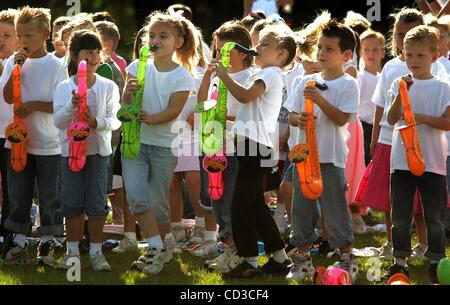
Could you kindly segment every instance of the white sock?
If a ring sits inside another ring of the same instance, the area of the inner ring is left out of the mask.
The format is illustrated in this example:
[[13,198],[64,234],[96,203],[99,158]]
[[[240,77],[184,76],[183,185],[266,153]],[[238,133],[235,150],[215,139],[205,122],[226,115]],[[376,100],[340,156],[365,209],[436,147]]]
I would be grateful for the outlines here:
[[176,227],[184,227],[184,225],[182,221],[178,222],[175,222],[171,223],[171,227],[172,229]]
[[24,248],[26,243],[27,239],[26,235],[20,234],[16,234],[13,240],[19,247]]
[[258,257],[245,257],[244,260],[254,267],[254,268],[258,268]]
[[285,205],[280,203],[277,203],[276,209],[274,215],[275,216],[284,217],[286,210]]
[[67,254],[72,253],[76,255],[80,255],[79,248],[79,241],[75,241],[77,242],[67,242]]
[[205,241],[216,241],[217,239],[217,235],[216,231],[206,231],[205,234]]
[[155,248],[158,250],[159,250],[163,249],[164,245],[161,239],[160,235],[156,235],[147,239],[148,246],[149,250],[151,248]]
[[272,256],[273,258],[276,262],[281,264],[281,263],[285,262],[288,258],[284,249],[282,249],[277,251],[276,251],[272,253]]
[[95,256],[99,254],[102,254],[102,243],[92,243],[91,241],[90,245],[89,254],[91,256]]
[[406,268],[407,267],[406,258],[398,258],[394,257],[394,264],[397,264]]
[[199,217],[195,216],[195,224],[198,226],[205,227],[205,221],[204,217]]
[[47,241],[52,241],[54,237],[53,235],[45,235],[41,237],[41,242],[44,243],[49,242]]
[[131,241],[135,241],[137,240],[136,233],[134,232],[124,232],[125,237],[129,240]]

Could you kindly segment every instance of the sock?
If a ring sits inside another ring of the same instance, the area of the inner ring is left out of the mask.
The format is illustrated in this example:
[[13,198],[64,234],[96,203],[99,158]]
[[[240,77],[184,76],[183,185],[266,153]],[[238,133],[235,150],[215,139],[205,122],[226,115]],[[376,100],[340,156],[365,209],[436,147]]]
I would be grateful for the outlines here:
[[258,268],[258,257],[245,257],[244,260],[254,267],[254,268]]
[[406,258],[398,258],[394,257],[394,264],[397,264],[406,268],[407,267]]
[[216,231],[206,231],[205,234],[205,241],[216,241],[217,239],[217,235]]
[[159,250],[163,249],[164,245],[161,239],[160,235],[156,235],[147,239],[148,246],[149,250],[151,248],[155,248],[158,250]]
[[41,242],[44,243],[49,242],[47,241],[52,241],[54,237],[53,235],[45,235],[41,237]]
[[137,240],[136,233],[134,232],[124,232],[125,237],[129,240],[131,241],[135,241]]
[[195,216],[195,224],[198,226],[205,227],[205,221],[204,217],[199,217]]
[[16,234],[13,240],[19,247],[24,248],[26,243],[26,239],[27,237],[25,235],[21,234]]
[[184,227],[184,225],[182,221],[178,222],[175,222],[171,223],[171,227],[172,229],[176,227]]
[[95,256],[102,253],[102,243],[95,243],[91,242],[90,244],[89,255],[91,256]]
[[79,241],[75,241],[77,242],[67,242],[67,254],[72,253],[76,255],[80,255],[79,248]]
[[288,258],[284,249],[282,249],[277,251],[276,251],[272,253],[272,256],[273,258],[276,262],[281,264],[281,263],[285,262]]
[[276,216],[280,217],[284,217],[286,210],[285,205],[280,203],[277,203],[276,209],[274,214],[275,218]]

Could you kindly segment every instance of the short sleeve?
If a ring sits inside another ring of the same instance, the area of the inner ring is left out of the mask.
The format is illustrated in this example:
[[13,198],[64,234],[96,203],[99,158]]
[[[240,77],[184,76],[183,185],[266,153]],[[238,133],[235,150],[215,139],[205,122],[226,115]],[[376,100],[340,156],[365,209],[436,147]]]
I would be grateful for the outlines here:
[[291,93],[286,101],[283,106],[289,111],[292,112],[300,113],[302,108],[301,107],[304,101],[302,92],[303,92],[304,83],[303,78],[304,77],[299,76],[294,79],[294,80],[292,84],[292,89]]
[[337,107],[340,110],[345,113],[357,113],[360,95],[359,92],[359,88],[357,80],[353,78],[348,78],[346,86],[342,90]]
[[197,91],[196,87],[195,80],[185,69],[182,69],[182,71],[179,76],[174,87],[173,92],[179,92],[186,91],[195,92]]
[[126,67],[125,70],[128,74],[133,76],[134,77],[138,76],[137,75],[138,63],[140,61],[136,60]]

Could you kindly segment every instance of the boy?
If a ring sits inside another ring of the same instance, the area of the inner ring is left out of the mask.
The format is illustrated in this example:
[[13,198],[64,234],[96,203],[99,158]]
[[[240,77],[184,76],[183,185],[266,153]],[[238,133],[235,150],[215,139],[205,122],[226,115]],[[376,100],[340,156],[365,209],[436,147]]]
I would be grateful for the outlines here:
[[59,31],[67,24],[72,20],[70,17],[64,16],[62,16],[58,18],[53,22],[52,37],[52,43],[55,50],[52,54],[58,58],[64,58],[66,54],[66,49],[64,43],[59,35]]
[[[15,24],[19,47],[17,52],[8,61],[0,81],[5,101],[9,104],[13,104],[13,89],[12,72],[15,64],[20,64],[22,69],[22,106],[14,112],[21,117],[28,128],[29,133],[26,146],[28,163],[21,172],[15,172],[8,161],[8,189],[10,197],[10,214],[4,226],[15,233],[4,246],[5,260],[9,263],[19,263],[27,261],[27,246],[26,239],[30,226],[30,211],[34,190],[35,179],[37,180],[39,195],[41,224],[38,231],[42,236],[37,255],[37,263],[52,265],[54,261],[54,235],[62,234],[63,230],[62,218],[58,217],[57,210],[59,206],[58,194],[59,166],[61,149],[58,134],[58,130],[54,125],[52,116],[53,108],[53,95],[56,85],[68,77],[62,64],[56,57],[47,53],[45,44],[50,35],[50,13],[48,9],[38,8],[31,8],[27,6],[20,10],[15,20]],[[11,143],[7,142],[6,147],[11,148]]]
[[[284,106],[290,111],[289,121],[292,126],[299,126],[300,130],[297,143],[304,143],[306,113],[303,112],[305,98],[312,99],[315,104],[315,120],[321,171],[323,182],[323,191],[320,198],[316,201],[306,199],[300,190],[298,173],[294,165],[293,182],[294,187],[292,216],[293,232],[291,236],[291,244],[297,247],[296,253],[293,254],[294,264],[286,278],[300,280],[314,273],[310,251],[311,245],[318,237],[315,230],[320,218],[320,207],[325,224],[328,230],[330,248],[340,248],[340,259],[337,265],[350,273],[355,281],[358,269],[356,261],[351,252],[351,245],[353,241],[352,223],[349,215],[345,196],[346,186],[344,175],[344,169],[347,152],[347,124],[351,118],[357,111],[359,96],[358,81],[343,71],[343,63],[351,58],[356,42],[352,30],[332,19],[324,28],[319,39],[317,56],[323,72],[295,79],[292,93]],[[313,87],[304,87],[309,79],[321,84],[325,83],[329,88],[321,92]]]

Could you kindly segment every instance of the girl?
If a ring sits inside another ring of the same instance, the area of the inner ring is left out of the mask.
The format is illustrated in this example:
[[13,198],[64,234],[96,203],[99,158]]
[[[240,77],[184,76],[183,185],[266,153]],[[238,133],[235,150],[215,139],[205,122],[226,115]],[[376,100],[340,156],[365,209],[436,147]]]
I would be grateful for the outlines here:
[[236,149],[239,166],[232,203],[232,218],[233,238],[238,254],[244,260],[225,275],[232,277],[244,277],[248,278],[254,276],[258,266],[257,256],[258,252],[257,242],[259,237],[264,241],[266,253],[272,254],[268,262],[260,270],[262,274],[269,273],[285,273],[289,270],[290,262],[284,250],[284,243],[279,234],[278,230],[268,207],[264,201],[263,177],[266,171],[265,165],[269,163],[266,156],[270,155],[273,146],[270,136],[275,130],[278,115],[281,107],[283,82],[281,69],[291,63],[295,56],[296,50],[296,44],[294,38],[283,33],[277,32],[268,28],[261,33],[257,49],[258,55],[255,62],[262,69],[252,77],[253,81],[248,87],[244,87],[232,79],[226,70],[215,60],[212,65],[218,76],[225,84],[232,95],[242,104],[237,115],[232,130],[235,136]]
[[[132,264],[132,268],[140,270],[148,274],[155,275],[161,272],[165,263],[172,259],[172,250],[167,248],[161,238],[171,238],[169,217],[168,196],[170,182],[178,159],[171,149],[176,134],[171,132],[172,123],[180,114],[191,91],[196,91],[195,82],[190,73],[195,74],[194,70],[197,64],[196,31],[192,23],[180,16],[173,16],[159,12],[154,12],[149,16],[148,39],[152,51],[153,61],[147,64],[141,114],[138,119],[142,122],[141,127],[140,151],[137,157],[132,160],[122,159],[124,183],[130,208],[137,220],[148,245],[147,253],[141,256]],[[127,67],[128,79],[123,98],[123,103],[130,103],[133,95],[139,88],[135,79],[138,67],[138,61],[134,61]]]
[[[60,131],[60,136],[62,147],[61,174],[61,198],[62,214],[66,219],[67,245],[67,253],[58,268],[67,269],[71,267],[68,260],[73,257],[79,258],[79,243],[83,237],[85,213],[88,218],[90,248],[89,252],[91,265],[94,271],[111,271],[110,267],[102,253],[102,246],[103,228],[108,209],[106,202],[106,193],[109,157],[112,153],[111,146],[111,133],[120,127],[120,122],[116,119],[116,114],[120,106],[119,102],[120,98],[119,90],[116,84],[112,81],[94,73],[101,61],[100,54],[102,47],[99,36],[94,33],[86,30],[74,32],[70,42],[69,49],[71,60],[69,67],[70,78],[61,83],[56,89],[54,118],[55,124]],[[72,172],[68,165],[69,143],[67,136],[67,130],[81,101],[81,97],[77,94],[78,80],[76,75],[78,64],[83,60],[87,60],[87,84],[88,88],[87,97],[88,109],[86,115],[86,120],[91,129],[87,142],[87,157],[85,166],[79,173]]]

